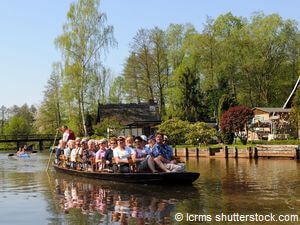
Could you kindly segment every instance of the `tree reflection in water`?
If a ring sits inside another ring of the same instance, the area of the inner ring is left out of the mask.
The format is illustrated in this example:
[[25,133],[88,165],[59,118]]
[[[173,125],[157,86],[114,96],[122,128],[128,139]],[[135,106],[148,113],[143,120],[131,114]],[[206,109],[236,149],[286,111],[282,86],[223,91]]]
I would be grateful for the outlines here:
[[[60,207],[66,214],[73,213],[78,213],[89,216],[99,214],[101,219],[97,222],[103,222],[105,219],[108,223],[127,224],[129,220],[136,224],[171,224],[171,214],[174,209],[179,197],[178,192],[171,191],[177,189],[169,187],[136,186],[139,185],[114,184],[110,186],[93,183],[87,183],[80,181],[69,180],[61,178],[56,178],[56,196],[58,199]],[[184,193],[184,198],[186,198],[186,192]],[[190,193],[191,189],[189,188]]]

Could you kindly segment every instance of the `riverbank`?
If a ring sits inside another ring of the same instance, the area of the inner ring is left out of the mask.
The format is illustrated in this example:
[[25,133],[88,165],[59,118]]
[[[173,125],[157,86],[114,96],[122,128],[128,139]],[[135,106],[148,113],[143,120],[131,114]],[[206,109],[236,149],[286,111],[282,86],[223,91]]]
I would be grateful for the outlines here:
[[217,146],[207,146],[206,148],[196,147],[189,147],[179,148],[175,147],[173,150],[173,153],[175,156],[188,158],[193,157],[200,158],[198,157],[229,158],[257,158],[261,157],[272,158],[287,158],[299,160],[300,158],[300,145],[260,145],[236,146],[221,145]]

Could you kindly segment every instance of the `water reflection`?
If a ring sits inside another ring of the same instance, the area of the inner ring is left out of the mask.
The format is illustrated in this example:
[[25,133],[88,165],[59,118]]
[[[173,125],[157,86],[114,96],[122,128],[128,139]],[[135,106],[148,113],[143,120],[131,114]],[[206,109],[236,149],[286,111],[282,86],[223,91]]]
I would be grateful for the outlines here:
[[[275,214],[298,214],[300,219],[300,161],[290,160],[282,160],[216,159],[202,158],[198,160],[192,158],[187,161],[187,169],[191,171],[197,171],[201,173],[200,178],[190,187],[171,187],[115,183],[106,181],[98,181],[57,173],[50,168],[49,174],[44,172],[48,161],[49,153],[39,154],[29,159],[9,159],[6,154],[0,154],[0,205],[1,219],[0,224],[11,225],[23,225],[42,224],[61,225],[78,224],[82,225],[101,224],[200,224],[195,222],[191,223],[184,221],[177,223],[174,219],[175,213],[190,213],[208,215],[214,215],[222,213],[231,214],[237,212],[241,214],[251,214],[255,213],[266,214],[271,212]],[[275,222],[271,225],[282,225],[282,222]],[[250,224],[257,225],[262,224],[262,222],[254,222]]]
[[[183,199],[193,198],[197,198],[198,194],[197,188],[189,187],[185,187],[178,191],[176,187],[143,186],[119,184],[118,183],[104,184],[96,183],[98,182],[91,183],[91,180],[75,180],[68,176],[64,177],[59,177],[55,178],[55,191],[57,200],[61,210],[67,214],[71,214],[100,215],[100,222],[108,221],[108,223],[127,224],[131,221],[131,223],[138,224],[171,224],[172,219],[171,214],[179,201]],[[189,196],[185,195],[189,192]]]

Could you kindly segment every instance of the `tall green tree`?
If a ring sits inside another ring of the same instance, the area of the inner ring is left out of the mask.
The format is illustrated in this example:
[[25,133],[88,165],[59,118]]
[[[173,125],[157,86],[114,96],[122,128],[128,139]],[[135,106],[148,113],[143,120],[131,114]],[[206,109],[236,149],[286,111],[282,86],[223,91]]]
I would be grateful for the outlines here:
[[[239,46],[240,50],[239,65],[240,70],[243,75],[238,78],[240,82],[240,87],[238,99],[240,102],[252,106],[262,105],[265,106],[278,106],[278,101],[283,105],[284,100],[289,93],[288,92],[292,85],[290,81],[295,75],[293,60],[295,63],[295,55],[291,54],[294,48],[297,44],[297,34],[299,35],[298,29],[296,23],[290,20],[284,20],[277,14],[265,15],[262,13],[255,13],[251,20],[240,34],[241,41]],[[247,90],[247,93],[246,93],[242,90]]]
[[124,101],[125,94],[124,90],[124,86],[125,80],[124,82],[124,77],[120,76],[119,76],[115,78],[110,88],[109,93],[109,97],[108,101],[109,103],[113,103],[117,104],[125,102]]
[[161,116],[163,116],[166,114],[165,110],[166,92],[168,83],[169,69],[168,61],[167,42],[166,35],[164,31],[156,27],[150,31],[150,38],[152,45],[152,59],[154,66],[153,64],[154,87],[155,91],[157,94],[156,98],[159,104],[159,108]]
[[22,116],[15,116],[17,115],[13,116],[5,126],[4,129],[4,133],[7,135],[15,135],[13,136],[22,135],[27,135],[31,133],[31,126],[27,120]]
[[[150,30],[144,29],[140,29],[134,37],[131,46],[131,50],[135,58],[134,62],[137,65],[133,65],[135,70],[132,72],[135,72],[137,76],[137,80],[143,88],[139,93],[143,101],[149,101],[150,99],[155,100],[154,91],[154,87],[153,64],[153,60],[151,50]],[[135,78],[135,75],[131,76]]]
[[62,87],[61,79],[63,71],[62,70],[62,65],[59,63],[55,63],[52,65],[53,69],[44,91],[44,98],[35,116],[35,121],[34,125],[39,133],[55,133],[56,129],[62,125],[65,121],[65,116],[64,109],[65,107],[63,103],[62,95],[61,91]]
[[180,84],[177,83],[176,75],[176,71],[183,61],[185,56],[188,53],[184,49],[183,45],[186,38],[190,33],[194,34],[196,31],[193,25],[189,24],[170,24],[166,31],[167,46],[168,50],[167,49],[168,65],[168,72],[166,84],[167,88],[166,99],[166,118],[178,117],[180,113],[180,109],[178,106],[177,101],[180,96],[180,92],[179,90]]
[[[67,14],[67,21],[63,27],[63,33],[56,38],[55,42],[57,47],[61,50],[63,59],[64,70],[62,82],[64,92],[63,97],[67,102],[69,114],[77,127],[78,132],[87,135],[87,129],[85,120],[87,112],[91,106],[89,105],[88,92],[92,82],[97,74],[98,69],[101,64],[101,59],[110,46],[114,46],[116,42],[113,35],[113,27],[107,24],[106,14],[100,11],[100,0],[80,0],[76,3],[72,3]],[[76,122],[79,118],[80,123]]]
[[141,103],[142,99],[142,94],[144,91],[143,86],[140,81],[139,78],[139,66],[137,60],[137,55],[133,52],[131,52],[125,63],[123,71],[123,76],[125,81],[124,84],[124,89],[126,93],[126,101],[130,103]]

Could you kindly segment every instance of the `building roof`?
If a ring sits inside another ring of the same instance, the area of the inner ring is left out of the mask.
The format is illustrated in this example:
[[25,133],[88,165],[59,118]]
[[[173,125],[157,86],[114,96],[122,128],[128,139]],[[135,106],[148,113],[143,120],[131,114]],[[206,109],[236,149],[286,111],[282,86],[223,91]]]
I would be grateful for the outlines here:
[[292,104],[292,100],[294,97],[296,93],[296,91],[298,87],[298,86],[300,83],[300,76],[299,76],[297,81],[296,82],[296,83],[290,95],[287,100],[283,106],[284,109],[289,108],[291,108]]
[[271,113],[285,113],[285,112],[287,113],[291,111],[291,109],[286,109],[277,107],[276,109],[276,107],[272,108],[264,107],[256,107],[252,109],[255,110],[260,110],[264,112]]
[[133,126],[145,124],[156,124],[161,122],[161,119],[158,111],[158,107],[156,103],[150,102],[152,103],[141,103],[137,104],[133,103],[127,104],[100,104],[98,105],[98,109],[97,122],[101,122],[104,118],[108,118],[113,117],[120,121],[122,125],[126,126],[133,125]]

